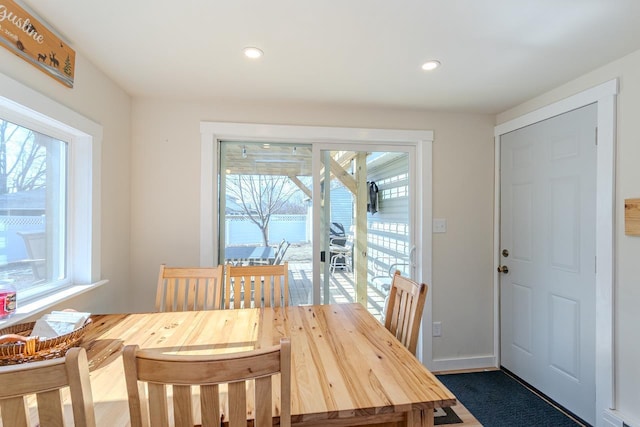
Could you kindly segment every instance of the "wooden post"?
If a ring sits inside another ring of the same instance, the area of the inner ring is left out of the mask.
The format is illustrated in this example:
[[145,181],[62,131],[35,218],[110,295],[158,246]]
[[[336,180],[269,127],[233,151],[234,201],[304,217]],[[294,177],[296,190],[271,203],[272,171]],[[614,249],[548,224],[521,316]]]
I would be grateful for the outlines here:
[[366,162],[367,156],[367,152],[358,152],[356,159],[356,172],[355,177],[357,185],[355,211],[355,223],[356,223],[354,240],[355,244],[353,257],[354,265],[354,271],[356,286],[356,301],[367,308],[367,202],[368,187],[367,182],[367,167]]

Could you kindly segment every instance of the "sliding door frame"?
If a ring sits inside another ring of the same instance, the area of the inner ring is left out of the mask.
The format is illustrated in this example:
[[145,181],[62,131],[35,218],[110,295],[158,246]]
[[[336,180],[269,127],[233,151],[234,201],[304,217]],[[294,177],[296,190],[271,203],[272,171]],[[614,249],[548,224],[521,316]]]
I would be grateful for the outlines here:
[[[311,144],[315,153],[319,148],[340,150],[347,144],[355,144],[396,147],[409,146],[415,150],[415,184],[410,191],[415,206],[413,214],[416,229],[415,238],[415,280],[431,284],[432,272],[432,162],[433,131],[425,130],[406,130],[278,125],[203,121],[200,125],[201,137],[201,187],[200,228],[200,266],[212,266],[218,258],[218,245],[213,243],[219,240],[218,226],[219,196],[218,180],[219,166],[219,144],[221,140],[256,142],[282,142]],[[429,291],[422,321],[422,327],[416,356],[429,368],[432,364],[431,313],[431,293]],[[319,259],[319,224],[314,225],[314,254]],[[320,158],[314,154],[312,164],[314,172],[320,170]],[[314,281],[319,281],[320,270],[314,267]],[[319,215],[319,207],[314,200],[314,215]]]

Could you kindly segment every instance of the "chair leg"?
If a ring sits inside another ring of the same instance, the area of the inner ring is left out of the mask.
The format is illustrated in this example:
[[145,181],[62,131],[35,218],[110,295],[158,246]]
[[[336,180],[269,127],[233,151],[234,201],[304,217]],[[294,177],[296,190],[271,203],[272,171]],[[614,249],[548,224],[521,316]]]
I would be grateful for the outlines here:
[[351,265],[351,258],[349,254],[340,252],[335,254],[331,256],[330,261],[330,269],[331,273],[334,273],[336,268],[340,267],[349,272],[353,272]]

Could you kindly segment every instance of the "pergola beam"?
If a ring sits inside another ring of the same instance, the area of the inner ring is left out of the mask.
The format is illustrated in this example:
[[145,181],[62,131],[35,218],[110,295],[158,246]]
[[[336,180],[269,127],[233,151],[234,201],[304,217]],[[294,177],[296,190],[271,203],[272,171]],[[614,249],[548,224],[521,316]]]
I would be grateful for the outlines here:
[[[336,163],[340,166],[339,170],[341,174],[345,173],[350,175],[346,170],[352,160],[355,158],[356,154],[355,152],[341,152],[340,156],[336,159],[334,159]],[[333,171],[333,169],[337,167],[334,164],[334,167],[329,169],[331,170],[330,179],[337,178]],[[321,179],[320,181],[323,182],[324,180],[324,168],[322,168],[320,173]]]
[[357,194],[357,186],[356,181],[337,161],[330,157],[330,168],[332,173],[351,193],[355,195]]
[[307,187],[294,175],[289,175],[288,177],[300,190],[304,192],[307,197],[312,198],[312,194],[311,190]]

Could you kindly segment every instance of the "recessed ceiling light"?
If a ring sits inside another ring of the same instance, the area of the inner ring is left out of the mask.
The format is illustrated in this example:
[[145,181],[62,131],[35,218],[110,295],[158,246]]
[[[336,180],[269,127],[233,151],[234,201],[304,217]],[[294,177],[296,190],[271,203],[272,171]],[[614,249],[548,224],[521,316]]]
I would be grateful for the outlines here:
[[436,60],[429,60],[422,65],[422,69],[426,71],[430,71],[435,69],[439,67],[441,65],[440,61]]
[[261,57],[262,55],[263,57],[263,51],[255,47],[245,47],[243,50],[245,56],[252,59],[256,59]]

